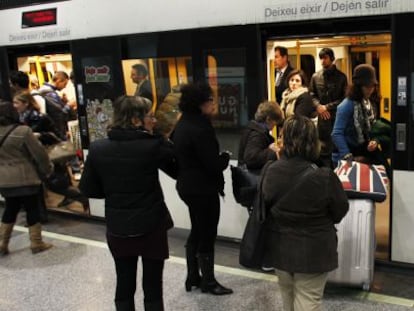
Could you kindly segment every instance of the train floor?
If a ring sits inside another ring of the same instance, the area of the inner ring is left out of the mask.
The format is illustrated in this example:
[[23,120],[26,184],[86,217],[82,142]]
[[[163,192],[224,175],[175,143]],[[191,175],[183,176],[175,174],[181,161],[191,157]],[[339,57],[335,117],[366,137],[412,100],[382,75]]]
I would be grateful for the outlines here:
[[[115,274],[113,262],[105,242],[105,227],[102,221],[82,218],[74,215],[50,212],[48,223],[44,224],[44,239],[54,244],[53,248],[46,252],[32,255],[29,248],[29,241],[25,224],[24,213],[20,213],[10,244],[10,254],[0,258],[0,311],[65,310],[77,311],[114,310],[113,298],[115,287]],[[166,263],[164,271],[164,296],[165,310],[226,310],[250,310],[255,311],[282,310],[280,294],[275,274],[244,269],[238,263],[238,243],[225,241],[216,241],[216,276],[219,281],[235,290],[233,295],[218,297],[202,293],[198,290],[188,293],[183,289],[186,270],[184,254],[184,244],[187,231],[173,228],[169,234],[170,258]],[[414,268],[404,268],[381,264],[377,264],[375,268],[374,281],[368,293],[359,288],[349,288],[327,284],[323,302],[324,310],[412,310],[414,306]],[[136,310],[143,310],[143,298],[138,279],[136,299]],[[138,278],[142,275],[139,270]]]

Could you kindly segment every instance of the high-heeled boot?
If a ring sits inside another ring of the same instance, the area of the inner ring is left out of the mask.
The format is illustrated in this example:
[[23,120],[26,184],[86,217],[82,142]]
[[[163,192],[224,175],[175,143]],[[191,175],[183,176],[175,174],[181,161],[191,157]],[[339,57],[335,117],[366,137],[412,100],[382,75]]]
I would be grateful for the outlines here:
[[233,290],[225,287],[220,284],[215,278],[214,271],[214,253],[206,253],[198,255],[198,257],[202,275],[201,284],[201,291],[204,293],[210,293],[214,295],[223,295],[232,294]]
[[29,233],[31,244],[31,250],[33,254],[35,254],[49,249],[54,245],[43,242],[41,232],[41,227],[40,223],[36,223],[28,228],[29,229]]
[[162,299],[161,301],[157,301],[147,302],[144,301],[144,310],[147,311],[164,311],[164,307]]
[[8,223],[1,223],[0,228],[0,256],[8,255],[9,251],[8,247],[13,228],[14,224],[15,223],[6,224]]
[[116,311],[135,311],[135,304],[134,299],[131,299],[127,300],[118,300],[120,301],[115,300]]
[[199,267],[198,260],[196,255],[197,251],[192,244],[187,243],[186,248],[187,271],[187,277],[185,283],[185,288],[187,292],[191,291],[193,286],[196,287],[200,287],[201,277],[199,273]]

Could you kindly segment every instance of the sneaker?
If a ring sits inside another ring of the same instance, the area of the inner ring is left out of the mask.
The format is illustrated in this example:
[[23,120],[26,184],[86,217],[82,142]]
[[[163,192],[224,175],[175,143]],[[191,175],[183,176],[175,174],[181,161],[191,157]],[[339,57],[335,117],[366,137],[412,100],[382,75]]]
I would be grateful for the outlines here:
[[262,271],[267,272],[274,272],[275,270],[275,268],[273,267],[262,266],[261,269]]

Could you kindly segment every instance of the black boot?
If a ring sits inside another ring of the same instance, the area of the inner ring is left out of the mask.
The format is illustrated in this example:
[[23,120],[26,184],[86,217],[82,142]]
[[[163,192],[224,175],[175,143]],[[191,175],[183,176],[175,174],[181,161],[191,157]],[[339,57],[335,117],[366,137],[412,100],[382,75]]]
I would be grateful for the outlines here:
[[193,286],[196,287],[200,287],[201,277],[199,273],[199,269],[198,260],[196,254],[197,252],[193,245],[187,242],[186,249],[187,271],[187,277],[185,283],[185,288],[187,292],[191,291]]
[[202,274],[201,289],[203,293],[210,293],[214,295],[223,295],[232,294],[234,290],[225,287],[218,283],[216,279],[214,273],[214,253],[205,253],[203,254],[199,254],[198,258]]
[[150,302],[144,302],[144,310],[147,311],[164,311],[163,301],[154,301]]
[[116,310],[119,311],[135,311],[135,306],[133,298],[132,300],[123,300],[115,301]]

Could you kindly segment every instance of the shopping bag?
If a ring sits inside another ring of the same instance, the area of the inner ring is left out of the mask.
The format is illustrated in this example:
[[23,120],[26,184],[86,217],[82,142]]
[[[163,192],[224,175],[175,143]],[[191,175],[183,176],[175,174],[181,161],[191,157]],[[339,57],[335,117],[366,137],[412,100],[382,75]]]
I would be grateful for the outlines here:
[[233,193],[234,197],[237,203],[241,204],[242,206],[250,208],[253,204],[254,199],[257,191],[257,187],[259,176],[251,172],[244,166],[231,166],[231,170]]
[[48,154],[51,161],[54,162],[64,163],[70,160],[76,156],[76,151],[73,144],[69,141],[60,141],[59,143],[52,145],[49,147],[47,149]]
[[349,198],[353,198],[370,199],[376,202],[382,202],[386,199],[389,182],[384,165],[371,165],[354,161],[340,160],[337,167],[334,171],[340,180],[346,193]]

